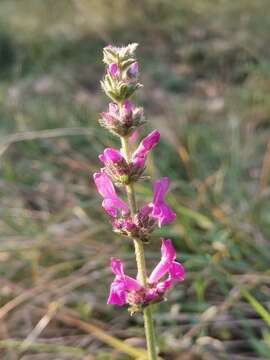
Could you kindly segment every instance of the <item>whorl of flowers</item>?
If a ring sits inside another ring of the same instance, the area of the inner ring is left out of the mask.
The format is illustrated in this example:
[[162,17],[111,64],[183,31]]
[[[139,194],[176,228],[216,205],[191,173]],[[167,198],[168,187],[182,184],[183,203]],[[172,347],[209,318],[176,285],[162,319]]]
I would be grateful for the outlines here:
[[[176,215],[165,200],[169,185],[169,179],[165,177],[155,180],[153,186],[153,199],[133,212],[129,206],[117,193],[114,185],[121,186],[127,186],[132,185],[139,180],[145,178],[144,174],[146,166],[147,154],[159,143],[160,135],[159,130],[152,130],[139,144],[136,150],[129,157],[125,156],[123,149],[107,148],[98,156],[104,167],[98,172],[94,174],[94,181],[99,193],[103,199],[102,206],[109,216],[114,232],[127,236],[139,241],[148,242],[150,234],[155,228],[168,224],[174,220]],[[106,46],[103,51],[104,56],[103,60],[106,65],[106,72],[101,85],[107,96],[113,101],[109,103],[107,111],[101,113],[100,125],[126,141],[130,141],[134,134],[145,122],[143,107],[138,107],[131,103],[130,99],[136,90],[143,86],[138,82],[139,68],[135,55],[137,44],[131,44],[125,47],[115,47],[111,45]],[[120,259],[111,258],[111,267],[115,277],[112,283],[108,299],[108,304],[124,305],[129,304],[134,312],[152,303],[162,301],[165,293],[173,283],[184,279],[184,267],[176,260],[176,253],[171,240],[162,238],[161,253],[161,259],[148,278],[146,285],[142,285],[139,280],[128,276],[124,272],[124,266]]]

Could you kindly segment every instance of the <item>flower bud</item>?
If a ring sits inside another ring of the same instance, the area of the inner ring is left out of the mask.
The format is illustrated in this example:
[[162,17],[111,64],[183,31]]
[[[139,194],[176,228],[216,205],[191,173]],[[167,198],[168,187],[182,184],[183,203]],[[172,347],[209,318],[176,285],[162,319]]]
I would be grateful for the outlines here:
[[136,90],[142,86],[142,85],[137,82],[138,68],[138,63],[135,58],[135,50],[138,45],[134,43],[129,45],[125,47],[120,47],[106,46],[103,51],[104,56],[103,60],[107,65],[107,72],[101,84],[104,91],[114,102],[122,102],[126,99],[130,97]]
[[118,63],[113,63],[108,66],[108,70],[109,74],[113,77],[116,77],[119,73],[119,68],[117,64]]
[[104,127],[114,134],[120,136],[128,136],[132,134],[136,129],[145,123],[145,120],[142,108],[132,106],[127,98],[124,102],[123,106],[120,110],[119,107],[116,103],[110,103],[108,111],[101,113],[101,118],[99,121],[100,125]]
[[137,61],[135,62],[129,66],[129,67],[127,71],[127,73],[128,77],[133,78],[137,78],[139,70],[139,66]]

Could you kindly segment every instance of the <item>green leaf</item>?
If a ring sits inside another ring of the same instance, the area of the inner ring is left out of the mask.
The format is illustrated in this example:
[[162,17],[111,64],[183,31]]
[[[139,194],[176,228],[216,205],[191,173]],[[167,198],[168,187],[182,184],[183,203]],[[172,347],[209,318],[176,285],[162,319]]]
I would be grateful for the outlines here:
[[268,310],[262,305],[251,295],[249,291],[244,288],[241,288],[240,290],[242,295],[244,296],[249,303],[255,310],[259,315],[267,324],[270,328],[270,314]]

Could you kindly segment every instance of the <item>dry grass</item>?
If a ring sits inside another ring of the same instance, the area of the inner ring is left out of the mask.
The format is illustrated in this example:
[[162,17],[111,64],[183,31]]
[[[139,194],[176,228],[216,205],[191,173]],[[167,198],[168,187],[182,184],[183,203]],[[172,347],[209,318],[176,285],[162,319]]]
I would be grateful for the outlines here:
[[[228,359],[243,360],[267,359],[270,350],[269,313],[269,239],[270,235],[269,202],[269,127],[270,103],[268,94],[270,85],[269,71],[270,67],[268,43],[269,23],[266,0],[229,2],[196,0],[191,6],[189,1],[150,0],[136,4],[128,0],[106,1],[28,1],[3,0],[0,5],[0,20],[3,24],[0,34],[0,151],[1,155],[0,204],[0,358],[4,360],[113,359],[145,358],[142,321],[139,316],[130,318],[124,310],[105,305],[111,274],[108,264],[111,255],[125,258],[130,271],[135,270],[131,243],[111,233],[107,218],[100,208],[100,200],[89,177],[100,166],[97,157],[105,145],[117,145],[116,139],[109,137],[97,124],[98,113],[105,107],[105,99],[98,86],[102,76],[101,49],[108,42],[140,41],[139,55],[142,65],[142,81],[145,87],[137,101],[145,106],[151,128],[158,127],[164,136],[149,162],[149,174],[154,177],[168,174],[172,180],[172,191],[168,199],[178,215],[178,222],[162,230],[162,235],[172,238],[178,249],[179,258],[187,268],[187,280],[170,293],[168,301],[157,306],[155,314],[162,359]],[[158,260],[159,232],[156,232],[147,250],[149,268]],[[151,197],[150,183],[144,182],[137,186],[140,201]]]

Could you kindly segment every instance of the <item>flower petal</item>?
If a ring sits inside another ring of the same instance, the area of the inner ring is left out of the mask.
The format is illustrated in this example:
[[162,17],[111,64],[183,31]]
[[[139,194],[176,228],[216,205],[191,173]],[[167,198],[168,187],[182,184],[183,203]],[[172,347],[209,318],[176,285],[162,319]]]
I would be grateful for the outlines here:
[[154,130],[147,136],[142,140],[137,149],[134,153],[133,156],[133,160],[135,160],[137,158],[142,158],[144,159],[150,150],[156,145],[160,138],[160,134],[158,130]]
[[169,185],[169,178],[165,177],[155,181],[154,186],[154,190],[153,203],[149,205],[151,205],[153,209],[152,216],[157,219],[158,219],[159,223],[159,226],[167,224],[173,221],[176,217],[176,215],[169,206],[164,202],[164,198],[168,189]]
[[104,151],[104,156],[105,162],[111,161],[117,163],[122,161],[123,159],[123,158],[119,151],[113,148],[106,148]]
[[107,304],[117,305],[121,306],[125,304],[126,302],[126,295],[124,282],[116,280],[112,282],[110,289],[109,298],[108,296]]
[[162,238],[161,255],[161,259],[160,261],[154,269],[149,278],[149,282],[151,283],[155,283],[159,281],[169,270],[171,268],[172,264],[176,257],[176,252],[174,248],[170,239],[166,239]]
[[102,205],[102,206],[107,213],[111,216],[115,218],[116,217],[117,217],[118,212],[114,202],[112,199],[107,198],[103,200]]
[[108,66],[108,70],[111,75],[112,76],[114,77],[118,75],[119,69],[118,65],[116,64],[118,63],[113,63]]
[[185,277],[185,270],[182,264],[178,262],[174,261],[173,261],[169,270],[170,277],[172,280],[179,281],[183,281]]
[[141,289],[142,287],[139,282],[139,281],[133,278],[126,275],[125,276],[125,284],[126,290],[131,291],[137,291]]
[[168,239],[161,238],[162,243],[161,248],[161,260],[165,262],[169,262],[171,264],[176,258],[176,252],[174,247],[172,243],[172,240]]
[[160,204],[153,204],[153,208],[152,215],[154,218],[158,219],[159,225],[160,228],[163,225],[169,224],[171,222],[176,219],[176,215],[168,205],[164,203]]
[[160,203],[164,202],[164,198],[167,191],[168,191],[169,185],[169,178],[167,177],[163,177],[163,178],[156,180],[154,184],[154,192],[153,203]]
[[121,280],[124,284],[125,290],[130,291],[136,291],[142,288],[139,282],[135,279],[131,277],[124,274],[124,266],[123,262],[119,259],[112,257],[111,260],[111,266],[112,272],[116,275],[116,279],[120,281]]
[[94,181],[98,190],[98,191],[103,198],[111,198],[117,196],[113,184],[107,174],[103,171],[99,172],[98,172],[93,175]]
[[111,260],[111,267],[112,271],[114,274],[119,276],[123,278],[124,280],[124,265],[122,261],[121,260],[114,257],[112,257]]
[[113,217],[117,217],[117,210],[122,210],[122,211],[124,215],[128,214],[129,210],[128,206],[123,200],[118,197],[115,191],[113,184],[107,174],[103,171],[94,174],[94,180],[97,187],[98,191],[100,194],[104,199],[102,205],[106,212]]

